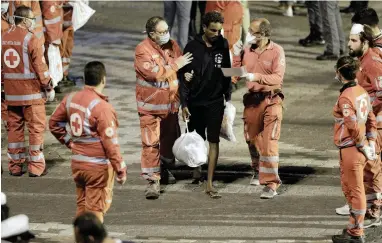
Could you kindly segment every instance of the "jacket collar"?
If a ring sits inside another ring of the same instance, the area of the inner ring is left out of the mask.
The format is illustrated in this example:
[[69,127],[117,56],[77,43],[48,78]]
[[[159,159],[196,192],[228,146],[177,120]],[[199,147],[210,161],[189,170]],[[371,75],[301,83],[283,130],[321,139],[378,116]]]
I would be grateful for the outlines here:
[[343,85],[344,86],[340,89],[340,93],[341,93],[348,88],[353,87],[357,85],[357,82],[353,80],[354,81],[351,81]]
[[108,101],[108,96],[106,96],[100,93],[95,90],[95,87],[91,86],[85,85],[84,90],[86,90],[94,93],[102,99],[108,102],[109,100]]

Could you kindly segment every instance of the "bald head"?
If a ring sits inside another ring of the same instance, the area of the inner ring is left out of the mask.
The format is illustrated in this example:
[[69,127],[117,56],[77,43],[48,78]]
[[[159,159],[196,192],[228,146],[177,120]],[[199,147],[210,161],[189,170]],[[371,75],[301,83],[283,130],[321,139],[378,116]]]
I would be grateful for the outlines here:
[[269,21],[267,19],[263,18],[256,18],[251,21],[250,28],[252,30],[251,32],[257,35],[260,34],[265,37],[270,37],[271,35],[271,25]]

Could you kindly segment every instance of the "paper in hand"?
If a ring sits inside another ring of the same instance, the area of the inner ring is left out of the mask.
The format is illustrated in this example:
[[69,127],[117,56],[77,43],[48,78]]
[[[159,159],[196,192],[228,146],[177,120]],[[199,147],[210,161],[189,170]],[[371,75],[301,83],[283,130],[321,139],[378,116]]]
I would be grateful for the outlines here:
[[223,73],[225,77],[233,77],[231,76],[240,77],[245,76],[247,74],[246,67],[244,66],[240,67],[230,68],[221,68]]

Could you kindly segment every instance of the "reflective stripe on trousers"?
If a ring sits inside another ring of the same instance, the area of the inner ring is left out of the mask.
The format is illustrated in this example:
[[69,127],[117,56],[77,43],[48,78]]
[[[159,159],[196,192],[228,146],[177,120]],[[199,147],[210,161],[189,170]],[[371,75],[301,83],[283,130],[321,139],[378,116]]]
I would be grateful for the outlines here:
[[106,164],[110,163],[109,159],[104,158],[92,157],[87,156],[83,155],[73,155],[72,158],[72,160],[87,162],[99,164]]

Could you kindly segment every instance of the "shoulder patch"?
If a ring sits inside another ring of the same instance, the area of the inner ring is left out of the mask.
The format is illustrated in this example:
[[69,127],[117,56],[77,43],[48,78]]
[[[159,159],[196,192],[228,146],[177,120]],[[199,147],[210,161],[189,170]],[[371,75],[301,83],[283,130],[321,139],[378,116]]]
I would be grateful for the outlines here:
[[107,127],[109,128],[106,128],[105,132],[106,136],[110,138],[113,137],[114,133],[114,131],[112,127]]
[[350,114],[350,110],[348,109],[343,109],[342,112],[344,117],[348,117]]

